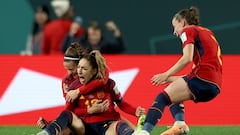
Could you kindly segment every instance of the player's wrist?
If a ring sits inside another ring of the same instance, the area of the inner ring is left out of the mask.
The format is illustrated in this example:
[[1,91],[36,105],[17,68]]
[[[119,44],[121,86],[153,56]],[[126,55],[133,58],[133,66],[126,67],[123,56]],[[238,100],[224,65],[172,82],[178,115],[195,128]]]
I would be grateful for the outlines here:
[[80,88],[76,89],[76,92],[79,97],[80,95]]
[[90,116],[92,113],[93,113],[90,107],[89,109],[88,107],[87,112]]
[[164,73],[167,78],[171,76],[171,75],[170,71],[168,71],[164,72]]

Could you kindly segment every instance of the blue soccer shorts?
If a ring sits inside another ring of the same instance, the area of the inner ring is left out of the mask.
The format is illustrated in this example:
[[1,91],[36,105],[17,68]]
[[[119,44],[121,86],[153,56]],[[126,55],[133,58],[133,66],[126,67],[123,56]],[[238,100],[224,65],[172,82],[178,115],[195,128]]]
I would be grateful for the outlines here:
[[211,100],[217,96],[220,92],[219,88],[215,85],[212,83],[207,82],[200,79],[196,77],[194,77],[190,79],[185,76],[183,78],[186,82],[187,83],[189,88],[193,94],[195,98],[193,99],[195,103],[200,102],[206,102]]

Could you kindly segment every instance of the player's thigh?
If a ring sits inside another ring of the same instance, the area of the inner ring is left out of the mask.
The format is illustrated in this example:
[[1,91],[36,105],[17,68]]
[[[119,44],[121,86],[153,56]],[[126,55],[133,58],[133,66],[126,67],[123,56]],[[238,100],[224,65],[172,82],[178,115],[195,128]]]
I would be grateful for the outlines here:
[[73,118],[71,128],[73,131],[73,132],[78,134],[81,135],[85,134],[85,129],[83,121],[79,118],[73,113],[72,114]]
[[116,128],[118,121],[115,121],[111,123],[111,124],[108,128],[105,133],[105,135],[117,135],[116,130]]
[[188,86],[184,79],[182,78],[180,78],[174,81],[169,85],[168,84],[168,88],[167,86],[164,91],[167,93],[172,102],[172,103],[181,102],[187,100],[189,100],[193,98],[192,95],[191,91]]

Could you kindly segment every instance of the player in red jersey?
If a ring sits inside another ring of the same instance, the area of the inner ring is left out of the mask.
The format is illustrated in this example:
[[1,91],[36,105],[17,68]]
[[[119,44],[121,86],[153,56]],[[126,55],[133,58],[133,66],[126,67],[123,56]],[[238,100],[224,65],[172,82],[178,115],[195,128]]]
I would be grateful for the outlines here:
[[[72,43],[68,49],[66,51],[64,55],[64,60],[63,64],[68,73],[64,78],[62,81],[62,89],[63,95],[67,102],[72,100],[74,96],[76,97],[76,95],[74,95],[76,92],[72,93],[68,93],[69,91],[73,89],[69,89],[70,84],[77,80],[78,82],[77,66],[81,56],[85,54],[85,51],[78,43],[74,42],[76,43]],[[102,86],[107,83],[108,77],[108,71],[106,71],[105,81],[101,81],[95,80],[86,85],[80,87],[75,90],[76,91],[78,91],[82,93],[87,93],[97,87]],[[38,127],[43,129],[44,128],[46,127],[49,122],[47,121],[42,117],[41,116],[37,122]],[[63,133],[68,134],[66,133],[71,131],[67,130]]]
[[[75,81],[79,82],[77,72],[76,70],[77,64],[79,60],[76,56],[81,57],[80,55],[86,54],[87,52],[82,48],[78,48],[80,47],[78,43],[77,44],[76,42],[72,44],[76,47],[69,48],[66,51],[64,58],[64,66],[66,70],[67,70],[69,74],[68,75],[63,81],[62,86],[63,94],[66,100],[66,102],[72,102],[79,97],[80,94],[86,94],[90,92],[96,88],[100,86],[102,86],[107,83],[109,76],[109,72],[107,69],[105,72],[105,76],[104,81],[94,80],[93,80],[89,83],[87,85],[83,85],[75,88],[69,88],[70,84]],[[129,126],[133,129],[135,129],[135,125],[122,116],[121,117],[122,119],[129,124]]]
[[[106,85],[98,87],[93,91],[87,94],[81,94],[78,100],[72,103],[70,101],[67,105],[66,110],[61,113],[57,119],[52,122],[42,131],[37,135],[50,134],[56,134],[62,131],[67,127],[71,127],[71,129],[79,134],[88,134],[92,135],[97,134],[106,134],[110,135],[119,134],[129,134],[129,135],[133,133],[133,129],[126,124],[128,123],[121,121],[120,114],[116,112],[114,104],[116,103],[122,110],[130,114],[139,116],[144,113],[144,109],[140,107],[136,109],[123,100],[120,94],[115,86],[115,82],[109,78]],[[86,85],[97,79],[103,81],[105,77],[106,65],[104,60],[98,50],[94,53],[89,55],[83,56],[79,62],[78,69],[79,81],[72,82],[69,89],[73,89],[77,87],[82,85]],[[77,123],[81,123],[83,122],[85,126],[80,126],[86,129],[79,129],[80,125],[74,125]]]
[[[173,80],[164,90],[164,91],[158,94],[152,105],[149,109],[142,130],[135,135],[149,135],[152,130],[162,116],[165,107],[173,103],[179,103],[188,100],[192,100],[197,103],[198,102],[207,102],[215,98],[220,92],[221,87],[222,83],[222,61],[220,47],[212,31],[204,27],[200,26],[199,19],[199,11],[197,7],[190,7],[192,8],[180,10],[178,13],[176,13],[172,20],[172,24],[174,29],[174,34],[181,39],[183,48],[183,54],[181,58],[169,69],[167,71],[153,76],[151,80],[154,85],[162,84],[167,82]],[[179,72],[192,62],[193,60],[194,66],[191,72],[187,75],[173,79],[173,75]],[[172,129],[172,132],[166,132],[161,135],[182,134],[181,131],[182,127],[180,125],[173,129],[181,132],[176,133]]]

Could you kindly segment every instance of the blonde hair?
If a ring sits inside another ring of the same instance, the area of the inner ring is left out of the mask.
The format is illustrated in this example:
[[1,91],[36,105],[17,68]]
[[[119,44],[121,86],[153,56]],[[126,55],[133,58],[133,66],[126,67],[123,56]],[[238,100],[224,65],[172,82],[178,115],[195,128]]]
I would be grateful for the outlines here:
[[105,72],[107,68],[106,62],[105,59],[101,54],[99,50],[94,50],[90,52],[90,56],[91,55],[95,56],[96,62],[98,66],[97,71],[98,71],[96,75],[96,79],[104,80],[105,76]]
[[105,59],[101,54],[100,51],[96,50],[91,51],[89,54],[83,56],[82,58],[86,59],[92,67],[92,68],[97,70],[97,73],[95,75],[95,79],[98,79],[104,81],[105,76],[105,72],[107,69],[107,67]]

